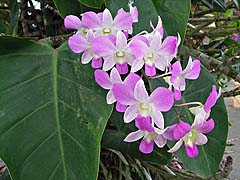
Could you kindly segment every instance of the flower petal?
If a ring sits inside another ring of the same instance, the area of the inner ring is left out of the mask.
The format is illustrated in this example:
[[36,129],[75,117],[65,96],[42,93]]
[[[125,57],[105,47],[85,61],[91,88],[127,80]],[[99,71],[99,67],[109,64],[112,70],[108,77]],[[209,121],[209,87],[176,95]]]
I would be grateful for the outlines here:
[[118,83],[122,83],[121,77],[117,69],[115,68],[113,68],[110,73],[110,79],[112,83],[113,84]]
[[157,135],[154,139],[155,144],[160,148],[164,147],[166,145],[167,141],[167,139],[162,135]]
[[133,91],[135,87],[137,82],[141,79],[141,77],[134,73],[131,73],[125,78],[124,83],[124,84],[128,86],[129,86]]
[[171,72],[172,74],[170,80],[172,83],[176,82],[176,81],[178,77],[182,72],[182,69],[180,61],[176,61],[172,66],[171,68]]
[[[201,64],[199,60],[194,60],[191,66],[191,69],[184,74],[184,77],[184,78],[193,80],[198,78],[200,74],[200,69],[201,71],[200,64]],[[182,72],[184,73],[184,71]]]
[[102,66],[102,58],[93,58],[91,64],[92,67],[95,68],[101,68]]
[[161,40],[162,38],[159,32],[157,30],[156,33],[154,33],[152,40],[150,43],[150,46],[151,50],[156,51],[158,51],[160,48],[161,44]]
[[137,103],[137,101],[135,99],[133,91],[131,88],[124,84],[120,84],[118,83],[113,85],[113,92],[116,100],[120,103],[124,105],[132,105]]
[[122,50],[126,48],[127,46],[127,41],[126,37],[122,31],[118,31],[117,33],[116,46],[118,49]]
[[132,121],[137,117],[138,113],[138,105],[130,105],[126,110],[124,114],[124,122],[127,123],[131,122]]
[[178,123],[175,127],[173,134],[174,139],[177,140],[182,139],[180,138],[184,137],[189,131],[190,133],[191,127],[188,123],[184,122],[179,122],[181,123]]
[[183,143],[183,140],[181,139],[178,141],[177,142],[172,148],[168,150],[169,153],[173,153],[179,150],[179,149]]
[[148,140],[143,139],[140,144],[139,149],[142,153],[149,154],[153,151],[154,145],[154,141],[153,140],[149,142],[146,141]]
[[116,63],[116,67],[120,75],[121,74],[127,74],[128,72],[128,64],[126,63],[122,64]]
[[121,103],[117,102],[116,105],[115,109],[116,107],[116,111],[121,112],[125,112],[127,108],[127,106],[125,105],[119,104]]
[[136,84],[136,86],[134,90],[134,96],[136,99],[137,100],[140,102],[148,102],[149,96],[147,91],[146,90],[144,82],[141,78]]
[[91,49],[88,49],[90,50],[85,50],[87,51],[83,52],[81,59],[82,64],[86,64],[90,62],[94,56],[94,55]]
[[198,149],[196,145],[197,144],[193,144],[193,146],[192,147],[187,145],[185,147],[186,152],[188,156],[188,157],[193,158],[197,156],[199,154]]
[[174,131],[177,124],[173,124],[173,125],[167,127],[166,130],[163,135],[164,135],[164,137],[171,141],[175,141],[174,136]]
[[168,111],[172,108],[174,100],[174,94],[168,89],[163,87],[159,87],[155,89],[150,96],[150,102],[154,104],[154,105],[159,111],[164,112]]
[[106,58],[104,62],[103,63],[103,70],[106,71],[107,71],[114,67],[115,63],[116,64],[113,58],[110,58],[113,56],[109,56],[109,58]]
[[170,36],[166,37],[162,44],[161,49],[160,48],[161,54],[162,54],[175,57],[176,56],[177,44],[177,38],[173,36]]
[[140,139],[144,136],[144,132],[140,130],[133,132],[127,135],[127,137],[123,140],[126,142],[132,142],[136,141]]
[[137,116],[135,120],[135,125],[138,129],[142,130],[147,131],[150,133],[153,133],[154,132],[154,128],[153,128],[151,123],[151,119],[152,118],[148,117]]
[[157,110],[157,109],[153,107],[151,116],[152,118],[152,120],[157,126],[158,127],[161,129],[164,129],[164,118],[161,112]]
[[112,83],[109,77],[109,76],[105,71],[101,70],[97,70],[94,72],[95,80],[99,86],[100,85],[102,88],[107,89],[111,89],[112,87]]
[[101,20],[99,16],[99,14],[98,16],[95,12],[89,11],[90,12],[86,12],[82,14],[82,22],[83,26],[88,28],[91,29],[96,29],[100,27],[101,25]]
[[132,7],[132,5],[129,5],[130,11],[130,13],[132,17],[132,22],[136,23],[137,21],[138,23],[138,10],[136,6]]
[[112,89],[110,89],[110,90],[107,94],[106,98],[107,102],[107,104],[114,104],[112,103],[116,102],[116,100],[113,93]]
[[208,97],[204,105],[204,110],[208,113],[215,104],[217,100],[218,96],[218,94],[216,90],[216,85],[213,85],[212,90],[212,91]]
[[131,68],[131,72],[136,72],[140,70],[143,66],[144,64],[144,60],[142,59],[138,60],[136,59],[133,63]]
[[129,47],[131,52],[135,57],[138,60],[143,59],[144,55],[148,50],[148,47],[146,43],[138,38],[134,38],[131,42],[130,40]]
[[174,96],[177,101],[181,100],[182,94],[181,96],[181,91],[176,89],[174,89]]
[[156,74],[156,69],[154,64],[151,66],[147,64],[145,64],[145,71],[146,75],[152,77],[150,76],[155,76]]
[[111,27],[113,23],[113,19],[111,13],[108,9],[105,9],[103,12],[103,21],[102,22],[104,27]]
[[196,133],[195,136],[195,141],[193,141],[197,144],[195,145],[203,145],[207,143],[208,141],[208,139],[204,134],[200,133]]
[[84,51],[90,47],[89,44],[89,42],[83,37],[79,34],[75,34],[69,38],[68,43],[69,46],[71,50],[75,53],[80,53]]
[[132,26],[132,18],[131,14],[124,11],[119,11],[114,19],[113,26],[118,30],[127,30],[131,28]]
[[64,20],[64,24],[65,28],[69,29],[73,29],[78,30],[81,28],[82,28],[82,23],[80,19],[76,16],[72,15],[67,15],[69,16],[66,16]]
[[212,118],[207,121],[204,121],[202,127],[197,128],[198,131],[202,133],[208,133],[214,129],[215,123],[214,125],[214,121]]
[[109,56],[114,54],[116,48],[115,47],[115,46],[112,41],[108,37],[104,36],[100,36],[100,37],[95,38],[92,43],[92,47],[95,53],[96,54],[102,57],[103,56]]

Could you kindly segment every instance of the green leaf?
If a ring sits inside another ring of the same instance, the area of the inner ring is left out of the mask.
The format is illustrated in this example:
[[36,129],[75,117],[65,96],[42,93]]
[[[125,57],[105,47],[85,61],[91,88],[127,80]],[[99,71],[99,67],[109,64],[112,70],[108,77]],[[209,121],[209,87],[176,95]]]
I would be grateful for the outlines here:
[[233,1],[238,9],[240,9],[240,0],[233,0]]
[[213,10],[221,12],[225,12],[227,8],[227,6],[224,0],[202,0],[203,5],[204,4],[209,8]]
[[139,142],[128,143],[123,141],[126,136],[131,132],[136,131],[137,129],[134,125],[134,123],[127,124],[123,122],[123,113],[119,113],[114,110],[110,118],[109,126],[114,125],[115,129],[116,127],[118,129],[109,130],[105,130],[102,141],[103,146],[120,151],[124,153],[126,153],[135,158],[145,161],[157,164],[168,164],[172,157],[170,153],[167,153],[168,148],[166,147],[159,149],[156,145],[152,154],[144,154],[139,151]]
[[86,6],[94,8],[96,8],[100,9],[104,2],[104,0],[78,0],[78,1]]
[[44,40],[41,44],[28,39],[15,38],[2,36],[0,39],[0,137],[0,155],[8,167],[13,180],[77,180],[81,179],[92,180],[97,178],[100,149],[100,142],[107,121],[112,110],[112,106],[106,104],[105,96],[106,94],[94,81],[92,68],[86,65],[82,65],[77,61],[78,55],[72,54],[66,44],[55,50]]
[[[199,175],[205,178],[214,176],[218,168],[223,156],[226,143],[227,134],[228,130],[228,119],[226,110],[223,98],[221,97],[216,104],[212,110],[210,117],[214,119],[215,123],[215,127],[213,131],[207,134],[208,140],[207,145],[199,146],[199,155],[195,158],[192,159],[187,157],[184,147],[182,146],[180,150],[176,154],[183,162],[186,167],[194,172]],[[212,89],[212,85],[214,84],[214,79],[206,69],[202,68],[200,76],[198,80],[191,81],[187,81],[187,87],[183,94],[182,100],[177,103],[194,102],[198,101],[204,103],[209,95]],[[193,117],[189,111],[187,106],[183,108],[178,108],[180,115],[183,116],[183,120],[190,123],[193,123]],[[173,110],[165,114],[165,119],[166,125],[170,125],[178,122],[174,110]],[[152,80],[151,83],[152,87],[155,88],[163,85],[163,82],[159,80]],[[169,143],[171,146],[175,143]]]
[[10,12],[11,16],[11,18],[9,26],[9,34],[11,34],[16,35],[17,31],[17,27],[19,14],[19,9],[20,7],[18,2],[16,1],[18,0],[10,0],[9,5]]
[[[190,11],[190,0],[180,0],[182,1],[176,0],[135,0],[134,3],[134,7],[135,5],[138,9],[139,13],[139,22],[135,24],[134,23],[133,31],[134,29],[134,34],[136,34],[142,31],[147,30],[149,33],[151,30],[149,23],[150,19],[156,27],[157,24],[158,16],[161,16],[163,22],[164,34],[166,36],[173,35],[177,35],[177,33],[180,33],[182,40],[184,39],[185,35],[186,28]],[[123,0],[119,1],[113,0],[107,0],[106,2],[106,6],[110,9],[112,13],[116,13],[118,9],[123,7],[125,10],[129,10],[127,6],[128,6],[128,0]]]

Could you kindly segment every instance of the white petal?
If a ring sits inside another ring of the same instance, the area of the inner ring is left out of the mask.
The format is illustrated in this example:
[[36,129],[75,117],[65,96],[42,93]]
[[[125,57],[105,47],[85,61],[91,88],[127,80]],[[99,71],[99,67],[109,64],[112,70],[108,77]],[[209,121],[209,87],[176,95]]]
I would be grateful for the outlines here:
[[103,66],[103,70],[106,71],[110,70],[115,64],[115,62],[113,58],[108,58],[104,60]]
[[157,135],[154,139],[155,144],[160,148],[164,147],[167,141],[166,137],[165,139],[164,136],[160,135]]
[[113,93],[112,88],[107,94],[106,98],[107,102],[107,104],[113,104],[116,100]]
[[146,90],[144,82],[141,78],[137,83],[134,90],[134,97],[140,102],[148,102],[149,98],[148,92]]
[[164,118],[161,112],[159,111],[154,107],[153,107],[151,116],[153,121],[160,129],[164,129]]
[[138,104],[134,105],[130,105],[126,110],[124,114],[124,122],[127,123],[131,122],[132,121],[137,117],[138,113]]
[[140,139],[144,136],[144,132],[140,130],[133,132],[127,135],[127,137],[123,140],[126,142],[132,142],[136,141]]
[[206,136],[204,134],[200,133],[196,133],[195,138],[195,144],[200,145],[206,144],[208,140]]
[[183,143],[183,140],[181,139],[178,141],[177,142],[170,150],[168,150],[169,153],[173,153],[179,150],[179,149]]
[[131,72],[136,72],[142,68],[144,64],[144,60],[142,59],[140,60],[135,60],[132,65]]

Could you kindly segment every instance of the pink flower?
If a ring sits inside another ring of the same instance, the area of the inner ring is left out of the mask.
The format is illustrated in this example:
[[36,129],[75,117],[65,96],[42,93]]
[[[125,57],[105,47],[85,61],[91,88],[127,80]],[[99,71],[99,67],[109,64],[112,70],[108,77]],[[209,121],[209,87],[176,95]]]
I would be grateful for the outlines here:
[[238,42],[239,36],[237,33],[234,33],[232,37],[233,40],[237,42]]
[[148,94],[145,87],[144,82],[143,80],[139,80],[136,84],[136,85],[133,92],[131,88],[126,85],[122,84],[114,84],[113,87],[113,92],[116,99],[121,104],[129,106],[126,110],[124,114],[124,123],[128,123],[132,121],[139,115],[143,117],[151,117],[153,122],[154,123],[161,129],[165,128],[164,127],[164,118],[161,112],[165,112],[170,110],[173,105],[174,100],[174,96],[172,92],[168,89],[167,88],[159,87],[152,92],[150,96]]
[[71,15],[69,15],[65,17],[64,20],[64,24],[65,28],[69,29],[78,30],[77,34],[78,33],[82,35],[86,35],[88,30],[87,30],[85,26],[83,26],[81,21],[77,16]]
[[[147,44],[142,48],[144,51],[144,57],[141,59],[137,59],[133,62],[131,72],[135,72],[141,69],[144,65],[145,63],[145,72],[147,76],[152,76],[156,75],[156,68],[162,71],[164,71],[169,67],[171,60],[175,57],[176,57],[178,45],[177,43],[178,41],[176,37],[172,36],[170,36],[166,37],[164,41],[162,43],[162,37],[158,31],[156,31],[147,43],[146,42],[146,38],[140,38]],[[135,38],[136,40],[140,40],[141,39],[139,38]]]
[[[168,152],[172,153],[178,151],[179,149],[182,145],[184,142],[186,152],[188,156],[188,157],[193,158],[197,156],[198,156],[199,152],[198,151],[197,145],[202,145],[206,144],[208,140],[206,136],[204,134],[208,133],[213,130],[214,126],[214,122],[213,119],[205,120],[200,120],[199,122],[199,119],[195,118],[194,122],[191,127],[188,123],[183,122],[173,125],[169,127],[168,131],[171,131],[172,134],[170,140],[178,140],[177,142]],[[168,132],[168,138],[169,136],[170,132],[169,134]]]
[[132,27],[132,18],[131,14],[124,11],[119,12],[113,20],[113,18],[109,10],[107,9],[105,9],[102,14],[97,14],[94,12],[86,12],[82,14],[82,24],[86,27],[95,31],[97,35],[109,35],[111,34],[116,35],[118,30],[122,31],[126,30],[127,31],[131,29]]
[[85,64],[89,63],[92,59],[92,64],[91,64],[93,68],[100,68],[102,65],[102,58],[95,54],[92,48],[92,42],[94,39],[95,38],[93,32],[90,30],[89,30],[86,37],[81,36],[80,34],[76,34],[70,37],[68,41],[69,46],[71,50],[75,53],[83,53],[81,57],[81,60],[82,64]]
[[[124,81],[122,81],[119,73],[116,68],[112,68],[111,72],[109,77],[108,73],[102,70],[96,70],[94,74],[97,84],[101,86],[103,88],[109,90],[106,97],[107,103],[107,104],[111,104],[115,102],[116,102],[116,100],[112,89],[114,84],[119,83],[123,84],[129,87],[133,90],[138,80],[142,79],[137,75],[133,73],[131,73],[126,77]],[[116,110],[120,112],[124,112],[127,106],[125,105],[123,105],[118,102],[117,101]]]
[[171,69],[172,77],[171,75],[170,81],[174,88],[175,99],[178,100],[182,99],[181,98],[181,91],[184,91],[186,87],[186,83],[185,81],[186,79],[193,80],[198,78],[200,73],[200,61],[198,60],[194,60],[193,62],[191,57],[189,57],[189,60],[187,65],[185,69],[183,71],[182,68],[180,61],[175,62],[172,66]]
[[[118,31],[117,33],[116,42],[108,37],[104,36],[98,37],[93,41],[93,48],[95,53],[100,56],[104,58],[103,68],[104,72],[109,70],[116,65],[116,67],[120,74],[124,74],[128,73],[128,64],[132,64],[135,58],[131,47],[135,48],[135,47],[140,45],[134,45],[134,43],[131,43],[131,45],[127,43],[127,39],[123,32],[122,31]],[[137,53],[141,53],[141,49],[142,48],[138,48],[140,52]]]
[[160,148],[164,147],[167,141],[167,140],[163,135],[165,131],[165,129],[163,130],[156,128],[152,127],[151,121],[150,117],[144,117],[138,116],[135,121],[135,125],[138,129],[138,130],[127,135],[127,137],[123,140],[126,142],[133,142],[143,138],[140,144],[139,149],[142,153],[148,154],[152,152],[154,147],[154,143]]

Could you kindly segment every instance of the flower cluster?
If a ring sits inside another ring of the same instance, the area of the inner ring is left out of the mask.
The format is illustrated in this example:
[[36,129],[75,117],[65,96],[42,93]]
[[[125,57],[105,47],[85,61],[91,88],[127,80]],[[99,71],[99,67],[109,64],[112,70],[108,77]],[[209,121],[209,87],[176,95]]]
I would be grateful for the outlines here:
[[[91,61],[91,66],[97,69],[94,74],[97,84],[108,91],[106,99],[107,104],[117,103],[115,107],[118,112],[124,113],[123,119],[126,124],[134,121],[137,130],[127,135],[124,141],[129,142],[133,142],[142,139],[139,148],[142,153],[152,153],[155,144],[160,148],[164,147],[168,141],[178,141],[168,152],[176,152],[184,142],[188,157],[194,157],[198,155],[197,145],[202,145],[207,143],[207,138],[204,134],[210,132],[214,127],[214,121],[209,117],[211,109],[220,95],[216,90],[215,85],[204,105],[199,102],[193,102],[175,105],[178,106],[192,105],[196,104],[199,106],[189,109],[196,116],[192,125],[191,125],[179,119],[179,123],[166,127],[163,113],[172,109],[175,100],[181,100],[182,96],[182,92],[186,89],[186,80],[194,80],[198,78],[200,73],[200,60],[194,60],[190,57],[187,65],[183,71],[180,61],[173,63],[173,59],[177,57],[178,49],[181,40],[180,36],[168,36],[164,38],[164,31],[160,17],[158,17],[158,22],[155,28],[151,21],[150,24],[152,32],[143,32],[135,36],[131,36],[133,30],[132,25],[138,21],[138,9],[129,3],[129,13],[122,9],[118,10],[117,15],[113,18],[109,10],[105,9],[102,13],[88,12],[81,14],[81,20],[76,16],[70,15],[65,18],[64,23],[66,28],[77,30],[77,32],[69,38],[68,43],[71,50],[75,53],[82,53],[81,61],[84,65]],[[152,78],[164,78],[170,88],[158,87],[150,94],[145,86],[145,82],[143,78],[137,75],[142,73],[145,79]],[[120,75],[125,75],[123,81]],[[144,72],[140,71],[144,66]]]

